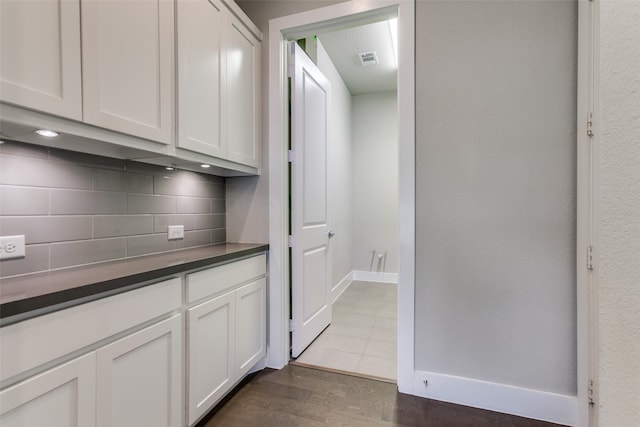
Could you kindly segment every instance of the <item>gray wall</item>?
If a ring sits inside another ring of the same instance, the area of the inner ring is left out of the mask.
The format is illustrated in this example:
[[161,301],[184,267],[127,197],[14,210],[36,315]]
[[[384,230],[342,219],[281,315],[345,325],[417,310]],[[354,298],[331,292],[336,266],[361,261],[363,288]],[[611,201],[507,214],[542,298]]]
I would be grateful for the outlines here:
[[577,4],[571,1],[417,1],[416,36],[416,124],[416,297],[415,358],[416,369],[571,395],[576,394],[575,187]]
[[[354,96],[352,113],[353,123],[353,159],[352,163],[353,197],[353,241],[353,271],[370,271],[372,251],[376,250],[372,271],[397,273],[398,257],[398,146],[397,142],[398,128],[397,99],[396,91]],[[378,266],[377,256],[386,252],[386,264]]]
[[330,227],[337,234],[330,240],[332,269],[331,276],[331,284],[332,288],[339,284],[352,269],[352,244],[353,240],[352,229],[353,225],[352,216],[352,151],[351,135],[352,127],[351,113],[352,103],[351,95],[331,60],[318,40],[317,59],[317,66],[329,81],[331,85],[331,93],[329,115],[328,161],[329,215]]
[[600,123],[596,122],[596,145],[601,153],[597,167],[600,181],[598,185],[599,200],[596,200],[596,211],[599,216],[596,226],[596,273],[599,280],[599,340],[596,356],[599,360],[599,426],[636,426],[640,421],[640,292],[640,51],[640,1],[602,1],[600,5],[600,65]]
[[[173,250],[222,242],[226,240],[225,221],[225,183],[224,178],[184,171],[167,171],[163,167],[72,152],[17,142],[7,142],[0,145],[0,235],[26,235],[26,258],[0,261],[0,276],[4,277]],[[185,240],[167,241],[167,225],[185,225]]]

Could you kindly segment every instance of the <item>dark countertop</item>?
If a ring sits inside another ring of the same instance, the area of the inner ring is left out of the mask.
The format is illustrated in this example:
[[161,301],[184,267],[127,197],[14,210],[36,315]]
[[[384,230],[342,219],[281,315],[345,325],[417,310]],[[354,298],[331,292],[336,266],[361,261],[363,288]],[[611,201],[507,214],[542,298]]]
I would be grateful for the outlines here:
[[10,316],[18,321],[28,317],[30,311],[35,316],[73,305],[74,300],[80,303],[130,290],[132,286],[195,269],[266,251],[269,245],[263,244],[226,243],[170,252],[59,270],[0,279],[0,317],[3,325],[11,323]]

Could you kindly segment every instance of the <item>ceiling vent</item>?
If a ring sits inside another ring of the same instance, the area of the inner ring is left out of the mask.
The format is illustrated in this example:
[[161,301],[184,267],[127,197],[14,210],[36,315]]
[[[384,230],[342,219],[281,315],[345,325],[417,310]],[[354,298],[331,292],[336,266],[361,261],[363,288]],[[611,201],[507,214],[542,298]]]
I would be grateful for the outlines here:
[[378,63],[378,59],[375,51],[369,51],[371,52],[367,52],[359,53],[358,56],[362,65],[367,66],[374,65]]

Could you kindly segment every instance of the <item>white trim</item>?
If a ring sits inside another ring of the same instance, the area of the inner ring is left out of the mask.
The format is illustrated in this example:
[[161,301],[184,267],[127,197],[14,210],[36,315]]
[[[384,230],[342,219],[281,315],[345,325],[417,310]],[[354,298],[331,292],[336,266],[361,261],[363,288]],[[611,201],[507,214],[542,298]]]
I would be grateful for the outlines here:
[[269,344],[267,356],[267,366],[279,369],[289,362],[288,306],[289,296],[289,262],[287,242],[288,220],[287,152],[286,147],[288,123],[286,72],[286,39],[292,36],[302,36],[331,27],[347,26],[354,23],[374,22],[382,16],[390,17],[397,10],[398,20],[399,67],[398,71],[399,161],[401,165],[399,176],[399,263],[398,372],[398,385],[401,391],[411,389],[414,363],[414,306],[415,208],[415,81],[414,77],[415,49],[414,0],[354,0],[275,19],[269,22],[269,228],[270,255],[269,260]]
[[349,272],[341,281],[332,288],[331,293],[331,304],[334,304],[337,300],[340,297],[353,281],[353,272]]
[[396,273],[379,272],[363,271],[353,271],[353,280],[359,281],[372,282],[389,283],[398,284],[398,274]]
[[398,88],[397,92],[398,100],[399,133],[398,144],[398,199],[399,203],[398,218],[398,233],[399,239],[398,256],[399,260],[398,271],[398,286],[397,383],[399,391],[404,392],[412,387],[414,370],[415,346],[415,197],[415,63],[415,1],[402,2],[398,10]]
[[[416,370],[413,383],[415,395],[437,400],[459,404],[514,415],[566,425],[576,426],[577,397],[546,392],[467,378]],[[429,382],[425,385],[425,380]]]
[[[579,0],[578,5],[577,124],[577,182],[576,195],[577,199],[576,212],[576,331],[577,371],[576,424],[580,426],[593,426],[597,425],[593,411],[597,411],[597,405],[590,405],[588,391],[590,378],[597,381],[597,373],[595,369],[597,337],[597,306],[592,305],[597,301],[597,293],[592,292],[597,283],[597,243],[593,228],[594,213],[593,208],[593,199],[596,189],[594,185],[595,173],[594,163],[596,154],[595,145],[597,137],[589,138],[586,131],[588,113],[593,112],[593,129],[597,135],[598,113],[596,109],[594,80],[597,73],[595,62],[597,56],[594,21],[597,17],[597,9],[591,0]],[[590,245],[594,246],[593,261],[594,271],[587,270],[586,248]]]

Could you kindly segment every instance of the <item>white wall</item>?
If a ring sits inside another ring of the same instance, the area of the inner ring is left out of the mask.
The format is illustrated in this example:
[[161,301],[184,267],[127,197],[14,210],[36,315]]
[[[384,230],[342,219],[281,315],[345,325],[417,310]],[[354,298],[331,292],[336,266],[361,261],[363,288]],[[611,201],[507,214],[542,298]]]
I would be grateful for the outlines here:
[[[352,164],[353,188],[353,215],[354,219],[353,238],[353,269],[357,271],[370,271],[372,250],[376,250],[376,256],[371,271],[397,273],[398,231],[398,140],[397,95],[394,91],[354,96],[352,110],[353,160]],[[387,252],[385,268],[378,267],[378,255]]]
[[597,133],[600,155],[600,181],[599,186],[600,198],[597,204],[599,219],[595,229],[599,239],[599,268],[597,272],[599,279],[599,392],[600,427],[640,425],[640,126],[640,1],[601,1],[600,6],[600,101],[601,122]]
[[567,395],[576,395],[576,284],[575,273],[576,88],[577,2],[417,1],[416,6],[416,259],[415,366],[419,370]]
[[319,40],[316,59],[318,67],[331,84],[331,101],[329,116],[328,172],[329,187],[330,227],[337,234],[330,240],[332,264],[332,288],[337,286],[352,271],[352,211],[351,207],[352,191],[351,162],[352,164],[351,123],[352,96]]

